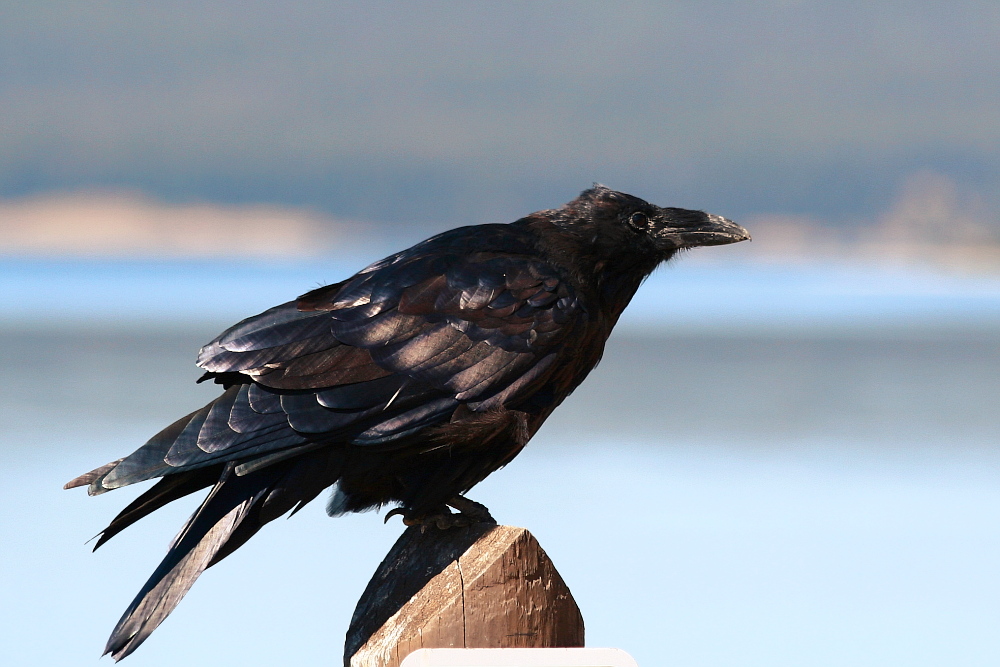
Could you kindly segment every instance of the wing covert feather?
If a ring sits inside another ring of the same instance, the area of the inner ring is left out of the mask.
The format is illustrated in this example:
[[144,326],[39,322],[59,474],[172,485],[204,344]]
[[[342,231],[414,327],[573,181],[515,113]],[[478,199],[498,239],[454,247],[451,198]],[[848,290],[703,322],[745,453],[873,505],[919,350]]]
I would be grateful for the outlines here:
[[247,383],[230,386],[216,401],[173,424],[92,484],[96,492],[169,473],[235,460],[246,463],[262,456],[282,460],[281,452],[316,442],[387,443],[436,423],[448,421],[458,405],[480,412],[521,400],[552,373],[566,341],[584,332],[589,314],[571,286],[551,266],[531,255],[533,248],[504,236],[513,233],[503,225],[478,228],[474,236],[457,229],[368,267],[347,281],[318,289],[231,327],[201,350],[197,364],[211,373],[243,373]]
[[[425,382],[464,401],[481,399],[504,391],[587,322],[587,312],[572,289],[549,264],[525,254],[467,250],[468,240],[449,233],[375,264],[336,286],[321,288],[236,325],[204,348],[199,362],[206,370],[242,371],[261,385],[281,390],[317,390],[398,375]],[[509,239],[497,239],[497,247],[518,246]],[[502,237],[504,229],[487,229],[488,235]]]

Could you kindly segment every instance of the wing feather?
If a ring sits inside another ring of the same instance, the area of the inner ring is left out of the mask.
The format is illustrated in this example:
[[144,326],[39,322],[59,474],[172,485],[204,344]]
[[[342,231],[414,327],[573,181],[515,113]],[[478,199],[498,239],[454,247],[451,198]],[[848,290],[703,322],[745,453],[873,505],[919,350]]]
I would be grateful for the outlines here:
[[[587,321],[587,313],[572,289],[550,265],[526,254],[470,251],[454,236],[437,242],[433,240],[375,264],[340,284],[312,291],[295,302],[281,305],[234,327],[204,349],[201,364],[208,369],[239,369],[255,381],[247,393],[252,411],[278,414],[279,408],[291,429],[313,438],[355,427],[378,438],[400,431],[408,418],[420,423],[436,410],[418,411],[415,400],[437,401],[446,397],[486,409],[514,399],[549,373],[561,342]],[[219,437],[202,436],[221,449],[242,446],[248,427],[269,428],[271,422],[254,419],[239,398],[228,414],[232,433]],[[409,397],[399,397],[404,381],[417,382],[423,389]],[[489,229],[489,235],[503,235],[505,231]],[[210,415],[210,424],[223,424]]]
[[514,237],[508,226],[486,227],[471,235],[458,229],[370,266],[347,281],[318,289],[238,323],[201,349],[197,363],[211,374],[226,374],[227,389],[217,400],[170,426],[117,465],[95,476],[90,489],[96,493],[143,479],[235,460],[243,470],[254,470],[314,442],[392,443],[432,424],[447,422],[460,404],[475,412],[497,408],[534,392],[556,368],[566,340],[587,326],[588,314],[574,290],[553,267],[530,255],[534,249]]

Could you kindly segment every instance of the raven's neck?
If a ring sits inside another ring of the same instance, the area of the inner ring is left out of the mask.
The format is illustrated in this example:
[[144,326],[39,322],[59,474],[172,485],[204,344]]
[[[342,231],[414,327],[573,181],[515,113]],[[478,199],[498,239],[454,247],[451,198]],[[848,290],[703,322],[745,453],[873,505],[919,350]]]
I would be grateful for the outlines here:
[[536,237],[538,249],[550,264],[559,269],[579,294],[583,295],[588,303],[597,305],[609,326],[613,326],[642,283],[661,262],[669,258],[642,251],[636,248],[620,248],[600,246],[589,241],[585,236],[570,234],[543,218],[529,218],[522,220],[530,226]]

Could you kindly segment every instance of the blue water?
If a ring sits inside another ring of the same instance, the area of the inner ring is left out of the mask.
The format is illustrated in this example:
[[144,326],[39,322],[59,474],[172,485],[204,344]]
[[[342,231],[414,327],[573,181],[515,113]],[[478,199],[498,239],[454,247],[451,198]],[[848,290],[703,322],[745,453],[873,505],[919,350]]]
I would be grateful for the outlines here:
[[[733,263],[713,265],[685,262],[683,258],[658,270],[641,289],[621,321],[627,327],[759,328],[763,327],[872,326],[916,324],[995,324],[1000,322],[1000,276],[951,275],[916,269],[882,269],[830,264],[792,266]],[[226,322],[237,320],[290,299],[310,289],[344,279],[375,258],[371,257],[342,258],[294,263],[273,262],[0,260],[0,321],[74,323],[151,321],[163,325],[203,320]]]

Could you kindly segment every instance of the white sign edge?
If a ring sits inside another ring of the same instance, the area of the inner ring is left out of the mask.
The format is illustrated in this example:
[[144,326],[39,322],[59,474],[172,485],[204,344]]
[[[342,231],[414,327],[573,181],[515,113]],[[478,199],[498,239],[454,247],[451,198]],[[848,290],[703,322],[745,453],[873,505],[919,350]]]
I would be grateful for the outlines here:
[[496,649],[436,648],[434,649],[419,649],[408,655],[401,663],[399,667],[637,667],[635,660],[623,650],[612,648],[516,648]]

